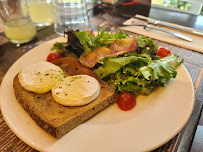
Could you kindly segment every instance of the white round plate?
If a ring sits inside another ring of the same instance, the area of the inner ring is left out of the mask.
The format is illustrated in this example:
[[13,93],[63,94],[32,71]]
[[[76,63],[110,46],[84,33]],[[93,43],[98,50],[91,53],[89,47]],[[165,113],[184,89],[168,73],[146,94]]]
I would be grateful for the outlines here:
[[23,109],[17,101],[14,94],[13,87],[13,79],[23,66],[38,61],[45,61],[47,56],[50,52],[50,49],[56,41],[65,41],[67,40],[61,37],[42,44],[31,50],[15,62],[5,75],[1,85],[1,111],[5,120],[10,128],[19,138],[32,147],[40,151],[81,152],[121,152],[150,151],[155,149],[172,139],[185,125],[189,118],[192,112],[194,104],[194,91],[192,82],[190,76],[182,64],[177,70],[178,73],[176,78],[171,80],[166,88],[161,87],[157,89],[148,96],[141,96],[137,97],[137,104],[132,111],[121,111],[116,104],[113,104],[90,119],[69,132],[61,138],[57,140],[47,133],[37,125]]

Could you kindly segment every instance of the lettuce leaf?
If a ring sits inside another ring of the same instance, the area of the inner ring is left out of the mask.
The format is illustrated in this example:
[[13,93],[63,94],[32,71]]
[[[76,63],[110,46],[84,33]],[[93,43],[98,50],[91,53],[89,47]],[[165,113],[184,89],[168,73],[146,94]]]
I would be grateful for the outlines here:
[[155,56],[157,54],[158,46],[156,43],[155,44],[151,38],[148,38],[144,36],[139,36],[141,37],[137,37],[138,45],[137,52],[143,56]]
[[81,45],[82,45],[85,52],[87,53],[91,52],[93,47],[95,46],[94,42],[95,40],[95,36],[90,33],[91,32],[86,32],[84,29],[83,31],[79,32],[81,31],[76,32],[76,35],[79,40]]
[[94,69],[94,73],[96,73],[98,77],[100,77],[102,79],[109,75],[110,74],[114,73],[120,69],[128,64],[135,62],[135,64],[140,65],[140,64],[143,65],[147,65],[147,64],[150,60],[149,58],[145,58],[133,56],[129,56],[129,57],[112,58],[107,58],[104,64],[97,69]]
[[88,53],[97,48],[104,45],[108,45],[107,46],[115,42],[115,40],[118,40],[122,38],[127,38],[127,34],[126,34],[121,31],[117,33],[109,33],[104,31],[103,29],[101,32],[99,27],[97,35],[95,36],[90,33],[92,32],[86,32],[85,30],[81,31],[77,31],[76,33],[77,37],[79,40],[84,49],[85,52],[83,53]]
[[113,88],[118,92],[130,91],[135,93],[136,95],[143,94],[148,94],[155,88],[159,86],[166,86],[168,82],[171,78],[175,78],[177,74],[176,68],[184,61],[182,60],[178,61],[178,55],[168,55],[167,57],[157,60],[151,60],[150,58],[146,58],[133,56],[125,57],[109,58],[104,61],[103,65],[93,71],[97,74],[97,76],[104,80]]
[[177,73],[177,71],[175,70],[183,61],[184,60],[179,61],[178,59],[178,55],[170,55],[166,57],[159,60],[152,61],[148,66],[145,66],[139,69],[139,70],[145,78],[145,79],[150,80],[156,80],[160,78],[161,77],[165,77],[166,79],[175,78]]

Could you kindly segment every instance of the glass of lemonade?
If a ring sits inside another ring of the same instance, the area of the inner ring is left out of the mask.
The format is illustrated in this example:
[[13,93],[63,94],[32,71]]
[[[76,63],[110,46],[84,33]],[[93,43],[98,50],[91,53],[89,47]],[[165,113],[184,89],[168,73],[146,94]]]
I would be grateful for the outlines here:
[[[21,4],[23,0],[12,0],[14,1],[6,0],[1,0],[0,3],[0,16],[2,20],[2,22],[4,26],[5,33],[7,37],[12,43],[19,44],[26,43],[32,40],[36,35],[36,28],[34,24],[30,19],[28,13],[24,10],[22,9]],[[25,9],[27,5],[24,5]]]
[[30,15],[31,20],[35,23],[36,26],[48,26],[52,24],[53,22],[53,0],[27,0],[29,13]]

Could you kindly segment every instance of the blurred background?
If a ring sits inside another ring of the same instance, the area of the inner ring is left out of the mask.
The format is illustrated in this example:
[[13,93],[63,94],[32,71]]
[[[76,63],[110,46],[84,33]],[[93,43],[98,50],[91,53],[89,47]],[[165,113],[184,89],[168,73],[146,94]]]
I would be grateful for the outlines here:
[[172,10],[186,12],[192,14],[199,15],[203,15],[203,0],[152,0],[152,7],[158,7],[167,9],[171,9]]

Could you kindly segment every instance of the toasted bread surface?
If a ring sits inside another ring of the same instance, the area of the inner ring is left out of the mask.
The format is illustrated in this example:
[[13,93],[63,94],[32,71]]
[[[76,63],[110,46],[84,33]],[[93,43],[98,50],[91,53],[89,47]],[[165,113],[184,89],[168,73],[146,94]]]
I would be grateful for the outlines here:
[[91,70],[86,68],[81,65],[77,58],[70,57],[58,59],[53,62],[53,63],[61,67],[64,71],[67,76],[82,74],[86,74],[95,77],[98,81],[101,87],[101,91],[99,97],[92,102],[84,106],[74,107],[70,107],[61,105],[54,100],[52,96],[51,91],[45,94],[41,94],[30,92],[24,89],[20,84],[17,76],[14,78],[13,85],[17,101],[21,104],[24,109],[32,118],[39,126],[56,138],[59,138],[69,131],[82,123],[106,107],[111,103],[115,101],[116,95],[114,91],[104,82],[98,78],[96,76]]

